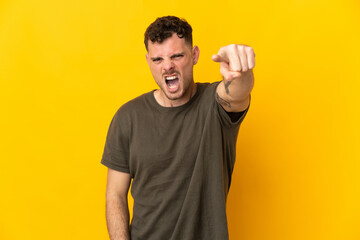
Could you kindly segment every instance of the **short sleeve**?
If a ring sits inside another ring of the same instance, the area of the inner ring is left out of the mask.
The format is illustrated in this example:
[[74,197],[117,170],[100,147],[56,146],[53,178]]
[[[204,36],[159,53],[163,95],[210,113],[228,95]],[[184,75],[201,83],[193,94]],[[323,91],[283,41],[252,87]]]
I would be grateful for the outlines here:
[[110,124],[107,135],[103,154],[102,158],[101,163],[107,167],[121,172],[130,173],[129,166],[129,137],[128,130],[129,126],[127,126],[126,121],[122,118],[120,108],[114,116]]
[[[233,121],[228,112],[226,112],[224,108],[215,100],[215,102],[217,109],[219,118],[223,126],[230,128],[239,127],[242,122],[244,119],[249,109],[250,105],[250,103],[249,102],[249,106],[242,112],[236,120],[237,121]],[[250,102],[251,100],[251,95],[250,97]]]

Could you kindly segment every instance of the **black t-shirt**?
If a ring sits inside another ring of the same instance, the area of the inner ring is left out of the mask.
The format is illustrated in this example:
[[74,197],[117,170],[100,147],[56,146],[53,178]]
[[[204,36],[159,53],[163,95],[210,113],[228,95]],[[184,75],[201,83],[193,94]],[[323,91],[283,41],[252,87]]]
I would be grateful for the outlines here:
[[228,240],[228,232],[226,214],[226,200],[235,160],[236,142],[239,127],[248,110],[237,116],[238,120],[233,122],[227,112],[216,102],[215,97],[216,88],[219,82],[211,83],[197,83],[197,91],[190,101],[180,107],[162,107],[156,102],[153,92],[149,92],[126,103],[116,113],[110,125],[106,141],[103,157],[101,163],[110,168],[119,171],[129,173],[133,179],[131,193],[134,199],[133,217],[130,230],[132,240],[176,240],[180,239],[195,240]]

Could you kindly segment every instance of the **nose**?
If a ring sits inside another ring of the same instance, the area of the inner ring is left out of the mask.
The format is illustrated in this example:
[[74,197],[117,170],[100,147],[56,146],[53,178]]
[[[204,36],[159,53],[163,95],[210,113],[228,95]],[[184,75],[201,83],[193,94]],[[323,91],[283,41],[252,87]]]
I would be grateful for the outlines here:
[[163,69],[165,72],[173,70],[175,66],[172,60],[170,59],[166,60],[164,60],[163,63]]

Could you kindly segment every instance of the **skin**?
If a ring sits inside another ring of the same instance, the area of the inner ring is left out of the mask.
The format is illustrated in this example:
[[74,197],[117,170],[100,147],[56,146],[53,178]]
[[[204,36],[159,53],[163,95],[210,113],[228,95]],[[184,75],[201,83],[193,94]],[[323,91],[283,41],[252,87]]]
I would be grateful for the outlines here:
[[[161,106],[168,107],[174,107],[183,105],[189,101],[196,91],[196,85],[193,78],[193,66],[197,63],[199,56],[199,48],[196,46],[193,47],[186,43],[184,39],[180,38],[175,34],[161,43],[155,43],[149,42],[149,50],[145,57],[147,61],[154,79],[160,88],[153,93],[156,100]],[[227,112],[238,112],[243,111],[249,106],[249,98],[254,82],[253,72],[252,70],[255,66],[255,55],[253,50],[250,46],[233,44],[220,48],[218,54],[212,56],[212,60],[220,63],[220,72],[223,77],[223,81],[217,86],[215,99]],[[129,174],[109,169],[108,170],[106,198],[106,214],[108,231],[111,240],[130,240],[129,227],[129,213],[127,200],[127,196],[131,179]],[[165,78],[170,75],[178,78],[175,88],[168,88]]]
[[106,201],[106,213],[107,225],[109,236],[111,240],[130,240],[129,225],[129,214],[127,198],[127,194],[129,189],[130,183],[130,174],[117,171],[113,170],[109,168],[107,176]]
[[[193,78],[193,66],[197,63],[199,56],[199,48],[196,46],[192,47],[190,44],[186,43],[184,39],[177,36],[177,34],[173,34],[170,38],[165,39],[162,43],[153,43],[149,40],[148,47],[148,52],[146,55],[146,59],[154,79],[159,87],[160,88],[153,93],[156,100],[161,106],[168,107],[175,107],[180,106],[189,101],[196,91],[196,85]],[[179,80],[175,89],[176,90],[169,89],[165,80],[167,76],[176,76]]]
[[227,112],[240,112],[246,110],[249,105],[250,98],[250,94],[254,84],[253,68],[255,67],[255,54],[252,48],[245,45],[232,44],[221,48],[217,54],[212,56],[212,60],[220,63],[220,72],[223,77],[223,81],[218,85],[217,90],[216,99]]

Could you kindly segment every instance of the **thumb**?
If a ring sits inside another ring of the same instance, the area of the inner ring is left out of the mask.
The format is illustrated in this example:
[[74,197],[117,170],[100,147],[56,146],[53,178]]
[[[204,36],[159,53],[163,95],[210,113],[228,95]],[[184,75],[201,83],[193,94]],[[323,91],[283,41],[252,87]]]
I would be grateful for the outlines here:
[[235,71],[231,71],[229,68],[229,64],[226,62],[220,62],[220,72],[223,77],[224,80],[229,81],[233,81],[233,80],[241,77],[243,75],[239,72]]

